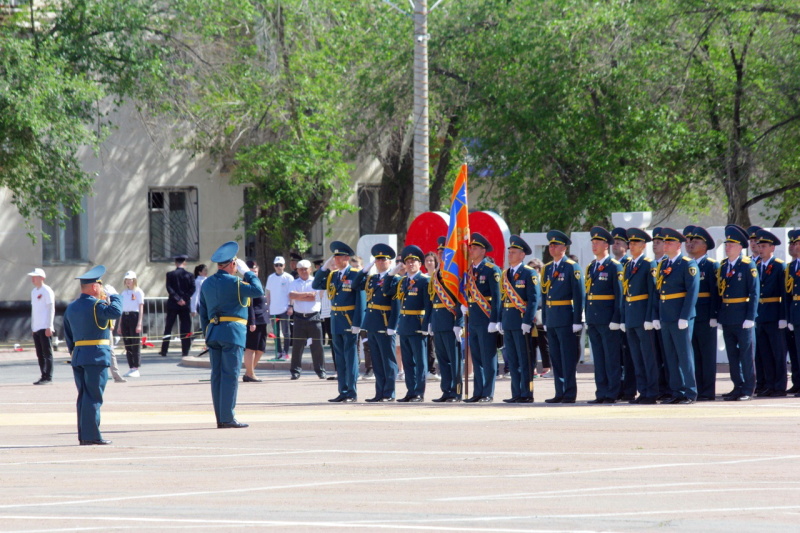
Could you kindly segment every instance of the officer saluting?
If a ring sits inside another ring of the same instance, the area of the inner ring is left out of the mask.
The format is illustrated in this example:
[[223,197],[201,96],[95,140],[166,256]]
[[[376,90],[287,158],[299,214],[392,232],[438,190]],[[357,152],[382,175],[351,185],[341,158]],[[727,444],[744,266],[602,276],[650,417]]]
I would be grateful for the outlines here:
[[526,336],[536,332],[534,325],[536,312],[538,308],[540,299],[539,276],[533,268],[522,264],[524,258],[532,253],[530,246],[519,236],[511,235],[508,251],[509,267],[503,272],[501,290],[503,303],[501,324],[511,377],[511,389],[512,397],[503,401],[507,403],[533,403],[532,363]]
[[620,393],[621,379],[621,336],[620,329],[622,297],[622,267],[619,262],[609,257],[609,248],[614,240],[610,232],[603,228],[597,226],[590,229],[592,251],[596,257],[587,267],[585,280],[586,296],[585,311],[587,328],[591,344],[595,370],[596,398],[588,403],[599,404],[606,403],[615,404]]
[[107,370],[111,363],[111,353],[110,328],[112,321],[122,316],[122,302],[117,294],[106,296],[101,279],[107,269],[102,265],[98,265],[77,278],[81,284],[81,295],[67,307],[64,317],[64,335],[71,358],[74,377],[78,390],[77,409],[79,445],[106,445],[112,442],[102,438],[99,428],[100,420],[100,408],[103,402],[103,394],[108,377]]
[[471,266],[468,270],[467,290],[469,305],[469,346],[474,369],[474,394],[464,403],[491,403],[493,399],[497,365],[497,345],[498,323],[500,319],[500,284],[501,270],[485,256],[493,248],[487,239],[479,233],[472,233],[468,252]]
[[[246,428],[248,424],[237,422],[234,412],[238,389],[238,379],[241,368],[246,337],[249,299],[264,296],[264,291],[260,280],[247,266],[244,261],[236,257],[239,248],[237,242],[229,241],[221,246],[211,257],[211,261],[218,264],[218,272],[206,279],[202,286],[198,306],[198,311],[201,325],[210,354],[211,368],[211,385],[212,399],[218,428]],[[243,274],[244,281],[233,274],[237,271]]]
[[699,277],[696,261],[680,253],[681,243],[686,241],[684,235],[673,228],[663,228],[661,233],[663,237],[665,258],[660,264],[657,272],[656,289],[659,299],[655,315],[654,326],[662,330],[665,358],[668,363],[669,381],[673,396],[661,401],[670,404],[690,404],[696,402],[697,394],[694,361],[691,342],[697,297],[699,290]]
[[462,312],[456,296],[451,293],[443,283],[441,271],[441,254],[444,247],[445,237],[437,238],[440,261],[440,267],[431,276],[428,287],[429,298],[426,302],[425,327],[433,336],[436,356],[441,377],[440,385],[442,392],[442,396],[431,401],[438,403],[444,402],[451,403],[459,402],[462,398],[461,385],[461,342],[464,320]]
[[577,395],[576,375],[577,361],[576,335],[582,328],[583,303],[585,291],[580,265],[565,256],[567,248],[572,242],[564,233],[558,230],[552,230],[547,233],[550,254],[553,258],[552,262],[546,264],[542,281],[543,307],[543,320],[550,346],[555,386],[555,397],[545,400],[546,403],[574,403]]
[[359,376],[359,358],[357,350],[357,340],[364,313],[365,303],[364,291],[360,290],[362,271],[351,269],[348,259],[355,254],[351,247],[341,241],[333,241],[330,245],[330,249],[333,254],[320,269],[316,272],[312,288],[316,290],[325,290],[331,302],[331,329],[335,361],[337,370],[338,396],[328,401],[335,403],[351,403],[357,400],[356,384]]
[[[371,250],[377,274],[370,274],[362,278],[366,297],[366,311],[361,327],[367,331],[368,342],[371,348],[372,361],[375,378],[375,396],[366,400],[368,402],[389,402],[395,400],[395,384],[397,373],[395,330],[397,326],[400,302],[393,298],[393,294],[387,295],[383,294],[383,287],[392,282],[392,276],[388,274],[390,261],[395,258],[396,254],[393,248],[386,244],[375,244]],[[370,264],[363,271],[369,272]]]

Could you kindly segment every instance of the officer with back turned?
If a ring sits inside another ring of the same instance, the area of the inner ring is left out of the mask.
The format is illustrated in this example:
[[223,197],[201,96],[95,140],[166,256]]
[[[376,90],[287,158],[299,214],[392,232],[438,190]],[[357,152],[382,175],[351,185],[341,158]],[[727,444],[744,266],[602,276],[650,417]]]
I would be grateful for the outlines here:
[[[236,257],[239,247],[235,241],[229,241],[218,248],[210,259],[218,265],[217,272],[205,280],[202,286],[198,306],[200,321],[210,355],[211,369],[211,385],[212,399],[218,428],[245,428],[249,425],[235,420],[235,410],[238,388],[238,379],[242,364],[246,338],[248,311],[251,299],[264,296],[264,291],[258,276],[248,268],[244,261]],[[237,271],[243,275],[244,281],[235,275]]]
[[485,255],[494,249],[485,237],[479,233],[473,233],[470,240],[468,255],[471,263],[467,275],[467,291],[469,304],[468,321],[470,355],[473,363],[474,381],[474,389],[472,397],[466,399],[464,403],[489,403],[493,401],[495,381],[497,370],[497,346],[498,324],[500,320],[500,286],[501,270]]
[[512,234],[507,252],[509,267],[503,272],[501,290],[503,303],[501,326],[504,337],[505,354],[507,358],[511,376],[511,398],[503,400],[507,403],[533,403],[532,357],[529,352],[527,335],[536,334],[535,323],[535,314],[539,306],[540,294],[540,285],[539,276],[533,268],[523,264],[524,258],[532,253],[530,246],[519,236]]
[[335,403],[351,403],[357,400],[356,386],[359,374],[359,358],[357,348],[357,341],[363,319],[365,304],[364,291],[359,290],[364,272],[350,267],[349,260],[355,253],[351,247],[340,241],[333,241],[330,245],[330,249],[333,254],[315,274],[313,289],[326,291],[331,303],[331,325],[335,362],[338,384],[338,396],[328,401]]
[[555,389],[555,397],[545,400],[546,403],[574,403],[577,395],[576,373],[577,367],[577,342],[576,333],[581,331],[585,291],[582,273],[579,265],[574,261],[565,257],[567,248],[572,243],[568,236],[559,230],[551,230],[547,234],[549,252],[554,260],[545,265],[542,283],[543,307],[543,320],[549,342]]
[[71,358],[74,378],[78,391],[77,408],[79,445],[106,445],[112,442],[102,438],[99,428],[100,420],[100,408],[103,402],[103,394],[108,377],[107,370],[111,363],[111,342],[110,338],[112,321],[122,316],[122,301],[116,293],[106,296],[101,279],[107,269],[102,265],[98,265],[77,278],[81,285],[81,295],[67,307],[64,317],[64,335]]

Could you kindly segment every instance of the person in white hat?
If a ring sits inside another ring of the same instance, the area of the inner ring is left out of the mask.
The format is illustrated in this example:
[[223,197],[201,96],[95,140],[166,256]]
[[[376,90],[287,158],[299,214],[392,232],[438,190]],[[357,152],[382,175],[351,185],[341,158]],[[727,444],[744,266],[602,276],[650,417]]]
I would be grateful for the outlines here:
[[290,322],[288,311],[290,302],[289,297],[289,285],[294,279],[292,275],[285,272],[285,259],[281,256],[276,256],[273,265],[275,272],[267,278],[266,287],[267,302],[274,330],[276,355],[274,361],[290,359],[288,354],[291,347]]
[[143,311],[145,294],[139,287],[136,273],[132,271],[127,271],[124,277],[125,290],[121,293],[122,305],[122,316],[117,325],[117,334],[122,336],[126,354],[129,370],[124,377],[140,377],[139,369],[140,365],[141,341]]
[[51,340],[54,331],[55,299],[53,290],[43,282],[47,276],[42,268],[36,268],[27,274],[31,279],[34,287],[31,293],[31,325],[36,353],[41,373],[40,378],[34,385],[52,384],[53,358]]

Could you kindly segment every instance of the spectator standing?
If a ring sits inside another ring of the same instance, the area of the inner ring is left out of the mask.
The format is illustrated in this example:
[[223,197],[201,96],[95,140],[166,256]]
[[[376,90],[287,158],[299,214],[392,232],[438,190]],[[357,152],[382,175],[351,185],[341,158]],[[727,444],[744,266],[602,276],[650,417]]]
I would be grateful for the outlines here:
[[139,367],[140,363],[142,323],[145,293],[138,286],[137,275],[133,270],[125,273],[124,282],[126,289],[121,293],[122,307],[122,315],[117,327],[117,334],[122,336],[126,354],[129,370],[124,377],[140,377]]
[[308,260],[300,260],[297,264],[298,278],[291,282],[289,295],[290,299],[289,314],[293,317],[294,325],[291,366],[291,379],[295,380],[299,378],[302,372],[302,353],[309,340],[314,370],[319,379],[326,379],[326,373],[324,365],[324,357],[322,345],[322,325],[320,316],[321,304],[321,296],[325,291],[312,289],[313,280],[310,276],[311,264]]
[[42,268],[36,268],[28,274],[34,286],[31,293],[31,324],[34,343],[40,370],[40,379],[32,384],[37,385],[52,384],[53,359],[51,339],[54,329],[55,303],[54,292],[44,281],[47,276]]
[[285,261],[282,256],[277,256],[274,261],[275,272],[268,277],[266,287],[266,292],[270,315],[273,322],[273,330],[275,337],[276,356],[274,360],[289,360],[288,351],[291,345],[288,309],[289,303],[289,284],[295,279],[289,274],[284,271]]
[[166,357],[168,350],[172,332],[176,319],[180,320],[180,333],[182,356],[188,355],[191,344],[190,334],[192,329],[190,308],[191,298],[195,291],[195,281],[193,276],[184,269],[188,256],[179,254],[175,259],[175,269],[166,274],[166,287],[168,294],[164,335],[160,352],[161,356]]
[[[251,304],[248,311],[248,330],[246,334],[244,358],[245,372],[243,378],[243,382],[262,382],[262,380],[255,375],[255,369],[266,348],[267,332],[267,326],[269,322],[269,314],[265,298],[262,296],[251,298]],[[257,277],[259,273],[259,266],[255,261],[249,260],[245,263]]]

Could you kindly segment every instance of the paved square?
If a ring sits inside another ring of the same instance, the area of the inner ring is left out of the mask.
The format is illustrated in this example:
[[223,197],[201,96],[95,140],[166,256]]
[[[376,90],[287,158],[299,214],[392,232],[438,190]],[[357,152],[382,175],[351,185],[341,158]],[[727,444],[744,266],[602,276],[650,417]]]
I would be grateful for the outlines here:
[[[552,380],[537,380],[534,405],[506,405],[498,400],[508,396],[509,381],[498,380],[496,403],[489,405],[439,404],[328,404],[326,399],[335,396],[335,382],[318,380],[312,371],[291,382],[287,372],[267,371],[264,383],[241,384],[236,418],[251,424],[251,428],[218,430],[215,426],[206,369],[178,367],[175,358],[144,357],[141,379],[108,385],[102,420],[103,437],[115,441],[111,447],[77,446],[74,406],[76,394],[68,365],[58,364],[53,385],[34,387],[36,362],[5,362],[0,358],[0,531],[159,531],[182,529],[197,531],[269,530],[288,531],[610,531],[784,531],[800,529],[800,398],[760,399],[745,403],[718,402],[681,406],[580,405],[594,396],[592,374],[579,374],[579,405],[552,407],[541,402],[552,394]],[[360,399],[371,396],[373,382],[359,382]],[[426,401],[438,396],[438,382],[428,380]],[[730,383],[720,374],[717,392],[729,391]]]

